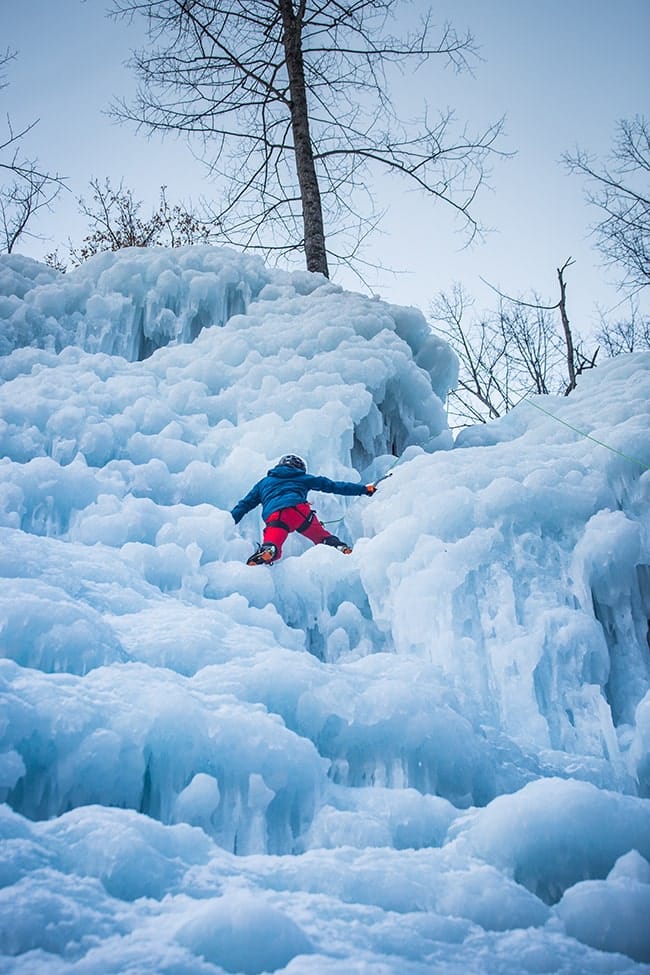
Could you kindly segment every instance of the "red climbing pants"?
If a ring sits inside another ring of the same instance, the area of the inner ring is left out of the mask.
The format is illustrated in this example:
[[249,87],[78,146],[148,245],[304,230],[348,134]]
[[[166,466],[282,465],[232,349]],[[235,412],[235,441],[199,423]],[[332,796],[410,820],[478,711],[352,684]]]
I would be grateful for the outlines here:
[[315,544],[319,544],[332,535],[324,528],[307,502],[303,502],[295,506],[282,509],[273,513],[268,517],[263,534],[263,543],[273,543],[277,549],[276,559],[280,557],[283,545],[290,532],[297,531]]

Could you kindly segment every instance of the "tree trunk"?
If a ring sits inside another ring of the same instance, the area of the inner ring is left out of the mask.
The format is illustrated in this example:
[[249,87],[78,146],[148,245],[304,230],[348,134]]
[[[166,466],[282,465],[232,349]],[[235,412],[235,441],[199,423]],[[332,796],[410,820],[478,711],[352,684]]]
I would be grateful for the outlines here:
[[558,280],[560,287],[560,300],[558,304],[565,338],[567,369],[569,382],[564,395],[567,395],[576,387],[575,354],[571,329],[566,308],[566,286],[564,278],[564,271],[573,263],[569,257],[562,268],[557,269]]
[[289,82],[291,119],[297,175],[300,189],[304,231],[304,247],[308,271],[320,272],[329,278],[321,199],[315,166],[310,132],[301,37],[304,0],[300,0],[298,10],[295,14],[292,0],[277,0],[283,22],[283,41]]

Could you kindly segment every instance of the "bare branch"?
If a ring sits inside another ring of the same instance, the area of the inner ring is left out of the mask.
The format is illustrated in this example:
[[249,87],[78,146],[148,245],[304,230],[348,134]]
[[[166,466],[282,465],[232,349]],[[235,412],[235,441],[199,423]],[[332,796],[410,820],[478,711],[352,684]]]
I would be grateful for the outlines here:
[[565,154],[564,160],[570,172],[586,177],[588,189],[586,195],[588,202],[601,211],[601,218],[594,226],[592,231],[598,248],[605,259],[606,265],[618,267],[622,274],[619,285],[628,295],[650,283],[650,126],[645,118],[637,116],[632,120],[622,120],[618,125],[616,138],[610,158],[600,167],[583,151],[577,150],[575,154]]
[[413,72],[433,58],[467,71],[477,56],[473,36],[457,33],[448,23],[437,29],[428,11],[414,30],[398,37],[387,28],[398,0],[255,0],[234,4],[219,0],[113,0],[114,16],[146,18],[150,44],[134,55],[132,65],[141,83],[134,104],[114,103],[113,114],[151,132],[180,132],[186,135],[212,174],[226,182],[226,198],[214,216],[223,235],[234,244],[267,247],[270,254],[295,248],[300,237],[308,267],[328,274],[328,256],[351,265],[360,260],[359,241],[368,238],[364,228],[378,225],[370,179],[378,169],[387,169],[456,211],[470,239],[482,231],[473,207],[490,159],[499,155],[497,144],[503,126],[499,121],[473,136],[448,112],[430,125],[425,112],[421,121],[403,126],[391,102],[388,68]]
[[[90,230],[78,247],[70,243],[69,252],[73,265],[78,265],[92,256],[103,251],[114,251],[124,247],[173,246],[208,242],[213,232],[212,224],[205,221],[180,204],[170,205],[167,199],[165,186],[160,187],[160,201],[156,210],[147,218],[141,217],[142,202],[135,199],[132,191],[121,184],[115,190],[107,177],[103,182],[94,177],[89,183],[93,193],[91,201],[87,202],[82,198],[78,200],[80,212],[88,219]],[[64,268],[57,254],[53,254],[57,262],[53,266]]]
[[486,313],[469,323],[463,317],[470,302],[457,286],[451,298],[442,294],[432,306],[432,313],[438,321],[437,328],[446,336],[459,358],[460,368],[458,388],[452,401],[452,420],[460,426],[499,417],[531,391],[542,394],[563,392],[566,396],[574,389],[579,374],[596,365],[598,347],[590,356],[584,352],[580,341],[575,342],[568,315],[565,273],[574,263],[570,257],[556,270],[561,295],[557,303],[551,304],[514,298],[489,285],[499,298],[498,311]]
[[[21,237],[31,235],[28,226],[33,226],[33,218],[41,209],[49,209],[66,182],[59,174],[53,174],[42,168],[37,159],[28,157],[23,148],[23,142],[39,122],[33,121],[15,129],[8,114],[5,121],[6,131],[0,138],[0,250],[11,254]],[[0,57],[0,91],[8,84],[3,79],[2,68],[15,57],[15,53],[7,49]]]

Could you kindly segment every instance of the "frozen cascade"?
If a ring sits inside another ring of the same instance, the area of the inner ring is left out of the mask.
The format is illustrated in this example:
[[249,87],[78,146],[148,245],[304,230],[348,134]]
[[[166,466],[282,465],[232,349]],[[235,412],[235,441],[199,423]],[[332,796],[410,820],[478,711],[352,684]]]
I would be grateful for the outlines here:
[[[650,972],[646,919],[650,904],[650,471],[650,354],[621,357],[584,376],[572,397],[543,400],[556,421],[525,402],[502,420],[466,431],[454,446],[442,404],[456,377],[455,359],[418,312],[347,292],[315,275],[281,273],[231,251],[203,247],[104,254],[65,277],[17,254],[0,258],[0,444],[0,730],[0,918],[1,970],[30,975],[161,975],[284,972],[288,975],[390,975]],[[320,518],[355,545],[350,558],[292,536],[273,569],[250,570],[244,562],[260,532],[257,512],[235,527],[228,509],[287,449],[304,455],[311,470],[364,483],[392,471],[373,499],[313,495]],[[598,446],[565,423],[615,448]]]
[[58,350],[69,345],[81,346],[90,351],[122,356],[129,360],[145,359],[157,349],[170,343],[190,342],[206,327],[223,324],[235,314],[245,312],[250,301],[267,283],[269,276],[261,261],[208,247],[187,247],[171,251],[161,248],[153,250],[133,247],[122,250],[117,261],[112,253],[102,253],[65,275],[19,255],[4,255],[0,278],[0,304],[4,327],[0,352],[5,353],[16,347],[32,345]]

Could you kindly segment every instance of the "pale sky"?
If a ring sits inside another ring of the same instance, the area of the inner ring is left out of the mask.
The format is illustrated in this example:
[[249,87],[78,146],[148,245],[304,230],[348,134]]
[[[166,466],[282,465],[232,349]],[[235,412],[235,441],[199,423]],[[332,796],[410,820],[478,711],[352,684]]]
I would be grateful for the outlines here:
[[[390,209],[367,257],[402,272],[397,276],[381,273],[369,282],[376,294],[400,304],[417,304],[426,314],[435,295],[460,280],[482,308],[496,302],[481,277],[513,295],[535,290],[552,301],[557,300],[556,268],[570,256],[577,262],[568,274],[569,312],[575,329],[586,333],[598,319],[597,306],[607,311],[622,300],[588,235],[597,214],[584,201],[584,183],[561,166],[561,155],[579,146],[602,158],[611,149],[617,120],[647,114],[650,89],[650,0],[445,0],[432,5],[437,22],[451,21],[458,30],[471,29],[483,55],[471,78],[433,67],[405,80],[402,97],[417,115],[424,96],[432,109],[451,108],[477,126],[506,115],[503,149],[516,153],[513,159],[496,161],[490,185],[478,198],[476,212],[482,223],[494,229],[485,240],[466,249],[445,206],[427,201],[393,177],[378,187],[377,203]],[[39,118],[27,148],[49,168],[66,176],[69,189],[35,228],[47,239],[26,241],[17,250],[39,259],[57,245],[63,255],[68,235],[78,241],[86,230],[74,200],[86,194],[91,176],[123,182],[153,207],[161,184],[167,184],[170,202],[218,195],[182,141],[146,137],[105,117],[110,100],[133,91],[134,79],[124,63],[141,39],[141,27],[106,19],[107,0],[0,0],[0,45],[19,52],[5,72],[9,87],[0,92],[2,114],[9,112],[15,128]],[[358,281],[342,273],[334,278],[345,286],[360,290]]]

